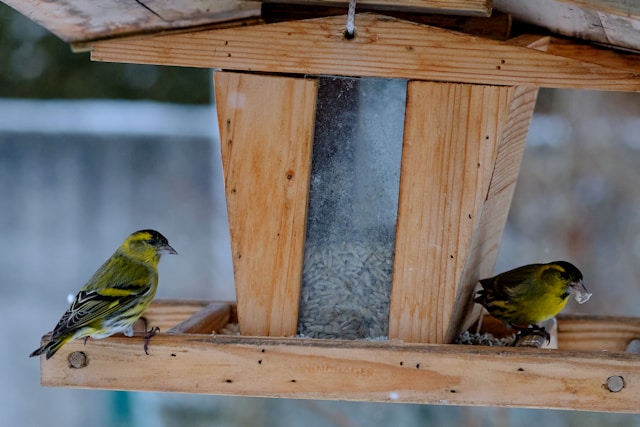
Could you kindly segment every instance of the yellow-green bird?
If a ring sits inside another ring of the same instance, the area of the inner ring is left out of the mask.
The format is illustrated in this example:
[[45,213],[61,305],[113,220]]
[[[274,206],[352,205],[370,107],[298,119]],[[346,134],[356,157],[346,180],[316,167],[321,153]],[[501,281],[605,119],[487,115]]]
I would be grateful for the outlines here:
[[[94,274],[78,293],[69,307],[57,324],[52,333],[50,341],[31,353],[30,357],[46,354],[46,359],[51,358],[66,342],[77,338],[104,338],[121,332],[128,336],[133,336],[133,326],[149,305],[156,293],[158,282],[158,264],[162,254],[177,254],[163,235],[154,230],[139,230],[130,235],[116,251]],[[145,337],[145,352],[148,339],[155,331]]]
[[545,264],[533,264],[520,267],[500,274],[494,277],[480,280],[481,288],[474,301],[483,305],[492,316],[500,320],[510,327],[519,331],[530,328],[542,332],[548,339],[548,334],[539,324],[557,315],[565,306],[569,298],[573,294],[577,302],[581,304],[589,300],[592,294],[588,292],[583,283],[582,273],[571,263],[564,261],[557,261]]

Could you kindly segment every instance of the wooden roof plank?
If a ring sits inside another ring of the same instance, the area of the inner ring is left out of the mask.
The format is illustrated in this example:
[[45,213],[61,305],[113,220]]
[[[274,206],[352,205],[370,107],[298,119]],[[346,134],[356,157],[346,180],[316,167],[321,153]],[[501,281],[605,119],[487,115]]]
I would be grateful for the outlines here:
[[554,55],[577,59],[582,61],[619,69],[632,71],[636,73],[640,73],[640,55],[632,53],[613,50],[591,44],[558,37],[551,37],[548,52]]
[[[492,0],[358,0],[356,8],[365,7],[370,10],[376,10],[383,11],[390,10],[407,12],[454,15],[479,16],[487,17],[491,15],[492,5]],[[348,0],[258,0],[267,3],[276,3],[323,6],[338,7],[345,7],[349,4]]]
[[485,39],[374,14],[365,13],[356,15],[356,36],[352,41],[344,38],[346,17],[340,16],[247,27],[96,42],[92,51],[92,59],[98,61],[141,63],[282,73],[321,74],[399,78],[501,85],[521,85],[562,88],[587,88],[597,90],[640,91],[640,74],[558,56],[508,43]]
[[1,0],[67,42],[81,42],[127,35],[154,32],[171,29],[217,23],[260,16],[260,3],[253,1],[227,0],[147,0],[143,1],[129,0],[102,0],[98,2],[91,0],[59,0],[55,1],[37,0]]
[[600,43],[605,45],[640,50],[640,3],[636,0],[530,0],[524,1],[502,0],[494,0],[494,8],[503,12],[512,14],[514,19],[531,24],[543,27],[555,33]]

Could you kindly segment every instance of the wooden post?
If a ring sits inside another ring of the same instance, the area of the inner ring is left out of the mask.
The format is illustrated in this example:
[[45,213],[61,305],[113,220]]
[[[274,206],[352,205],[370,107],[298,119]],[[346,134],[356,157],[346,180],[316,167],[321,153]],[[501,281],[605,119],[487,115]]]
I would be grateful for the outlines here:
[[245,335],[272,336],[290,336],[296,334],[302,268],[310,169],[310,161],[314,126],[317,84],[314,80],[223,72],[217,72],[214,77],[232,250],[240,332]]

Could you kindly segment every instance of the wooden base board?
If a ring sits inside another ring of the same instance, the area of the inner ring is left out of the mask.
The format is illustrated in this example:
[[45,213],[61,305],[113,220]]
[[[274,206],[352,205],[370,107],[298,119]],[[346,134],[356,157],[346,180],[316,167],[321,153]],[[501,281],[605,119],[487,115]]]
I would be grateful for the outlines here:
[[[412,344],[399,342],[322,340],[294,338],[271,338],[204,334],[160,333],[151,339],[148,356],[143,352],[143,336],[132,337],[116,336],[99,340],[77,340],[66,345],[50,360],[41,359],[41,383],[47,386],[296,398],[484,406],[522,407],[621,412],[638,412],[640,405],[640,354],[622,352],[630,339],[640,338],[640,318],[571,317],[559,320],[559,350],[437,344]],[[212,304],[169,301],[152,304],[146,316],[153,324],[167,325],[173,322],[182,322],[202,308]],[[214,317],[220,315],[217,309],[211,310]]]

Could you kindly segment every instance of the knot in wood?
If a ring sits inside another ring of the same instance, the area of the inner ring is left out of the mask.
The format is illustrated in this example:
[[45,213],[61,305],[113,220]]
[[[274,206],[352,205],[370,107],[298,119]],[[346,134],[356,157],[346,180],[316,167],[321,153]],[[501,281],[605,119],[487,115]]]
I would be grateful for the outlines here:
[[620,392],[625,386],[625,385],[623,377],[619,376],[611,376],[607,378],[607,384],[606,382],[607,389],[611,392]]
[[85,352],[80,351],[76,351],[69,354],[68,358],[69,366],[70,368],[79,369],[88,366],[88,358]]

